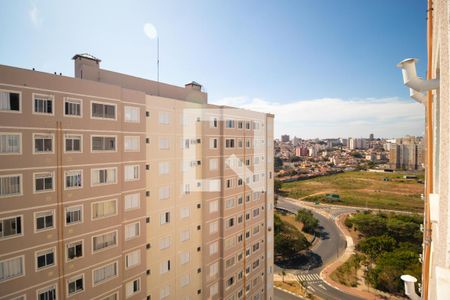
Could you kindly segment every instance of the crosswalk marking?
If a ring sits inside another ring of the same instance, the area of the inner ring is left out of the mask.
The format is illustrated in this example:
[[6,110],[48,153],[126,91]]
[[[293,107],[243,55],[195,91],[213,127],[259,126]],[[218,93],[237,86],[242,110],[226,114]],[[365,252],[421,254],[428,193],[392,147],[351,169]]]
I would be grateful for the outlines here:
[[327,289],[321,284],[318,284],[319,287],[325,290]]
[[314,281],[321,280],[320,276],[318,275],[320,274],[314,273],[312,274],[307,274],[299,275],[300,279],[300,280],[305,281]]

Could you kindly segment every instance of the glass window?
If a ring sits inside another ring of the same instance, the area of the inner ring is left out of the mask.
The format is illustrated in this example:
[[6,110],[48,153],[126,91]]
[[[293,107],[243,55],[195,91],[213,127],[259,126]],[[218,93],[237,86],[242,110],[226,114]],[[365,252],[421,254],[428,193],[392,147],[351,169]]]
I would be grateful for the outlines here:
[[115,151],[116,149],[116,137],[114,136],[92,136],[92,151]]
[[46,114],[53,114],[53,96],[47,95],[45,95],[33,94],[34,102],[34,111],[35,113]]
[[37,269],[45,268],[47,267],[54,266],[55,264],[55,249],[51,248],[53,249],[49,249],[37,252],[36,255],[36,263]]
[[34,134],[34,153],[52,153],[53,151],[53,135],[38,134]]
[[116,106],[112,104],[106,104],[94,102],[92,102],[91,113],[91,117],[95,118],[112,119],[116,119],[116,113],[115,115],[116,107]]
[[66,223],[67,225],[72,224],[81,223],[82,221],[82,205],[78,206],[66,207]]
[[82,114],[81,106],[82,100],[78,99],[70,98],[65,98],[64,103],[64,114],[67,116],[76,116],[80,117]]
[[19,195],[23,192],[21,191],[22,187],[21,183],[22,179],[22,175],[3,175],[5,176],[0,176],[0,196],[7,197],[5,196],[10,196]]
[[80,152],[82,151],[81,147],[82,143],[82,135],[66,135],[65,138],[65,152]]
[[21,135],[18,133],[0,133],[0,153],[5,154],[20,154],[21,152]]
[[20,93],[14,92],[0,91],[0,111],[10,111],[17,112],[21,111],[20,102]]
[[140,108],[138,107],[130,106],[126,106],[124,107],[125,115],[125,122],[135,123],[139,123],[140,121]]
[[7,259],[0,261],[0,282],[1,282],[17,277],[24,275],[24,257],[22,256],[18,256],[20,257],[16,257]]
[[22,234],[22,216],[16,216],[12,217],[9,217],[1,219],[0,220],[0,238],[10,237],[14,236],[18,236]]
[[36,231],[50,229],[54,227],[54,211],[46,211],[42,212],[39,212],[35,214],[36,226]]

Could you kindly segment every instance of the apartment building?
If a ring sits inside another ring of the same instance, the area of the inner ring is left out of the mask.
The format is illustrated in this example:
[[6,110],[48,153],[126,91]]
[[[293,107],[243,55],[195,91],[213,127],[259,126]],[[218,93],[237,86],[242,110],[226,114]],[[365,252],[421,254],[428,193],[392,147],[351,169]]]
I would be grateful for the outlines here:
[[196,82],[179,87],[101,69],[99,59],[86,54],[74,56],[75,78],[0,65],[0,299],[272,299],[273,247],[273,115],[207,104],[207,95]]

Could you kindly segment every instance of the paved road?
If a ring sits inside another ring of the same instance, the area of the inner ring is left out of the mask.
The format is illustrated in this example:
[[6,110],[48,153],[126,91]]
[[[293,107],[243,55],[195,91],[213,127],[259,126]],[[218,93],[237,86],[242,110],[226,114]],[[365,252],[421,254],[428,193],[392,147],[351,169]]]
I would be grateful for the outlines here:
[[304,299],[304,298],[290,294],[276,288],[274,288],[274,300],[295,300]]
[[[346,242],[345,237],[341,234],[334,221],[334,218],[341,214],[355,211],[351,208],[341,208],[337,209],[329,208],[324,208],[333,217],[330,219],[318,213],[314,207],[311,207],[311,211],[319,221],[323,233],[319,245],[311,251],[322,259],[322,264],[317,266],[313,264],[300,266],[304,270],[292,269],[286,270],[291,273],[299,274],[300,278],[305,282],[310,292],[324,299],[337,300],[361,300],[360,298],[344,293],[330,286],[319,277],[320,271],[329,263],[341,255],[342,255],[346,247]],[[294,212],[303,207],[279,196],[277,207]],[[275,272],[280,272],[281,268],[275,267]],[[282,297],[280,299],[292,299]]]

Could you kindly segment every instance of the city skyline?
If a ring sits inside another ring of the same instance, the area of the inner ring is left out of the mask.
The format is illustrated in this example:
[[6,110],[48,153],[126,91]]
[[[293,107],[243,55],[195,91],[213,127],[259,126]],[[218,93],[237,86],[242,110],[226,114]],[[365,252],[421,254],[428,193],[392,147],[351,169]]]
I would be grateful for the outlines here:
[[[276,137],[283,132],[310,137],[343,136],[366,136],[370,130],[379,136],[412,134],[423,135],[423,109],[409,99],[407,90],[397,83],[401,78],[395,65],[405,57],[413,56],[421,59],[418,65],[419,75],[424,75],[426,49],[425,45],[425,3],[417,1],[380,1],[364,4],[354,0],[341,3],[326,1],[327,5],[305,1],[279,5],[272,3],[245,2],[210,3],[202,1],[192,1],[188,7],[177,1],[168,3],[160,1],[138,2],[105,6],[101,3],[66,2],[62,4],[49,1],[4,2],[0,11],[3,42],[0,46],[0,64],[72,75],[72,69],[66,58],[75,53],[90,53],[103,59],[105,69],[123,72],[148,79],[156,79],[156,41],[148,38],[144,33],[145,23],[153,24],[160,39],[160,79],[179,86],[194,80],[206,87],[211,103],[232,105],[276,114]],[[89,7],[72,22],[66,22],[65,18],[80,7]],[[28,52],[29,40],[33,43],[46,43],[49,47],[34,47],[32,52]],[[337,110],[346,116],[334,115]]]

